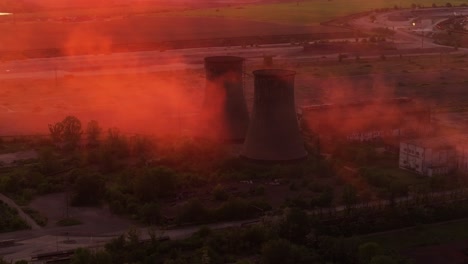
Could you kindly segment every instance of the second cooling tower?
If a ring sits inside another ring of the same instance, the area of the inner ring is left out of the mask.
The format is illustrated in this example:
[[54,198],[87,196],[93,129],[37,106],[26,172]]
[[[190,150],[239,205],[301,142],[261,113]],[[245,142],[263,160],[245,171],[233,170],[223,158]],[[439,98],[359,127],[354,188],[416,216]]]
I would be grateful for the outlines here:
[[228,56],[214,56],[205,58],[206,83],[205,98],[202,113],[201,132],[203,137],[225,141],[243,141],[246,133],[249,121],[249,117],[243,90],[243,71],[244,59],[240,57]]
[[255,81],[254,86],[254,105],[250,123],[244,145],[243,156],[249,159],[263,161],[285,161],[301,159],[307,156],[300,131],[295,109],[294,86],[295,71],[272,69],[267,69],[254,71]]

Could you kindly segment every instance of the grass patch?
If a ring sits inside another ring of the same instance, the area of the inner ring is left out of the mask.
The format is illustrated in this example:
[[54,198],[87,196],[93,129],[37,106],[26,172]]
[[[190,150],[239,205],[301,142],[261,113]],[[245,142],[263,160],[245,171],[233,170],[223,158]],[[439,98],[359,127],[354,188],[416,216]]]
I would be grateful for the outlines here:
[[48,221],[48,218],[44,216],[38,211],[29,207],[26,207],[22,208],[24,212],[30,216],[37,224],[43,227],[47,225]]
[[61,226],[71,226],[83,224],[82,223],[80,220],[73,218],[65,218],[60,220],[56,223],[56,225]]
[[468,219],[459,221],[430,225],[422,225],[414,228],[382,234],[362,237],[363,241],[372,241],[378,243],[386,248],[394,250],[400,250],[413,247],[434,245],[453,242],[468,239]]

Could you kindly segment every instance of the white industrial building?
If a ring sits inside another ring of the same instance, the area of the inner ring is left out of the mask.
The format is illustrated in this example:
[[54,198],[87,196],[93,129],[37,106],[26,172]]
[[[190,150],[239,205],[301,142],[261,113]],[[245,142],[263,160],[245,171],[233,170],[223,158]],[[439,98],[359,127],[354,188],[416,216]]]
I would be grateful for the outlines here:
[[467,138],[461,137],[452,137],[448,138],[436,138],[415,140],[400,142],[399,168],[409,170],[422,175],[429,176],[442,175],[457,171],[466,172],[468,171],[468,142]]

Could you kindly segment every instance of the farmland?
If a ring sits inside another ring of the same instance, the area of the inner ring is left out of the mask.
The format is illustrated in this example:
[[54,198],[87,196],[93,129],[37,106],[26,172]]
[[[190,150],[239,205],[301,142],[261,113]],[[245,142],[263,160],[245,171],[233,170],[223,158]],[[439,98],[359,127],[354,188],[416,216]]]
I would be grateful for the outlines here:
[[[169,12],[164,14],[170,16],[205,17],[232,18],[254,21],[259,21],[281,23],[300,25],[308,25],[315,24],[339,17],[361,12],[368,11],[378,8],[392,8],[396,6],[405,8],[409,8],[413,4],[429,7],[434,3],[439,6],[443,6],[448,2],[444,0],[437,0],[433,1],[425,0],[417,0],[408,2],[397,0],[381,1],[341,0],[325,1],[307,0],[305,1],[296,1],[285,3],[278,3],[238,6],[234,6],[219,8],[207,8]],[[466,4],[465,0],[456,0],[450,2],[454,5]]]

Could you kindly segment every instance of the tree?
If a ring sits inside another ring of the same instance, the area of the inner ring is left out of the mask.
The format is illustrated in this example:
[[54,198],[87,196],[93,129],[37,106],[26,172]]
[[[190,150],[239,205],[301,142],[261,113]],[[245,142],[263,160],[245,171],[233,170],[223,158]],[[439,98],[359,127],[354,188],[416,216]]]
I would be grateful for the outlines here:
[[282,239],[272,240],[264,244],[262,247],[261,253],[263,261],[262,263],[267,264],[286,264],[293,263],[293,252],[291,243],[286,240]]
[[135,178],[134,189],[136,195],[141,201],[146,202],[151,202],[156,200],[162,197],[167,197],[173,195],[176,189],[177,182],[176,175],[173,171],[167,168],[161,167],[151,168],[142,170]]
[[380,255],[373,257],[371,261],[370,260],[370,264],[397,264],[398,262],[392,258],[388,256],[383,255]]
[[444,5],[447,7],[452,7],[452,4],[449,2],[448,2]]
[[95,205],[99,204],[103,194],[104,190],[104,182],[99,174],[91,172],[85,171],[80,171],[78,176],[73,186],[72,192],[72,204],[78,206]]
[[139,158],[140,162],[145,163],[148,159],[149,158],[154,146],[153,142],[149,137],[138,135],[137,135],[131,138],[131,144],[132,148],[131,150],[132,156]]
[[121,134],[119,129],[115,128],[112,128],[108,130],[108,135],[106,139],[106,144],[105,148],[115,157],[119,158],[123,158],[128,157],[130,151],[128,143],[127,138]]
[[82,131],[81,130],[81,123],[79,119],[73,116],[67,116],[63,121],[53,124],[48,125],[52,140],[55,144],[59,145],[63,143],[66,150],[74,150],[78,145],[81,138]]
[[52,140],[55,144],[60,144],[62,141],[63,136],[63,132],[64,128],[62,122],[60,122],[53,124],[49,124],[48,126]]
[[342,200],[344,204],[348,209],[352,206],[357,203],[357,193],[354,187],[350,185],[346,185],[344,188],[342,198]]
[[81,127],[81,121],[77,118],[74,116],[68,116],[62,121],[63,129],[63,138],[65,145],[65,149],[70,150],[74,150],[78,145],[81,139],[82,132]]
[[122,160],[128,157],[130,153],[129,145],[127,138],[120,133],[119,129],[113,128],[108,130],[107,136],[103,145],[100,149],[100,163],[102,171],[111,172],[116,171],[122,167]]
[[50,148],[44,148],[39,151],[38,159],[39,157],[39,163],[40,171],[43,173],[47,174],[51,174],[57,172],[60,168],[60,164],[58,158],[55,154],[53,150]]
[[72,264],[88,264],[92,263],[92,255],[89,249],[79,248],[74,253],[72,258],[70,262]]
[[373,242],[370,242],[362,244],[359,247],[359,263],[362,264],[369,264],[372,259],[377,255],[381,253],[382,250],[378,244]]
[[88,122],[86,130],[87,136],[87,145],[90,147],[96,147],[99,145],[99,141],[102,130],[102,129],[99,125],[99,124],[96,120],[92,120]]
[[279,227],[280,229],[280,233],[283,237],[288,239],[294,242],[301,243],[305,241],[307,235],[310,231],[309,219],[306,213],[299,209],[293,208],[287,211],[285,218],[282,221]]

